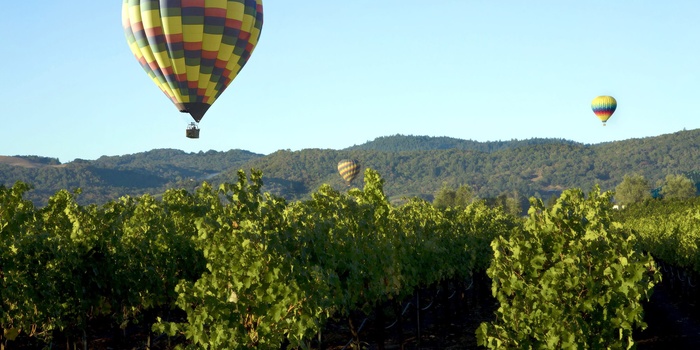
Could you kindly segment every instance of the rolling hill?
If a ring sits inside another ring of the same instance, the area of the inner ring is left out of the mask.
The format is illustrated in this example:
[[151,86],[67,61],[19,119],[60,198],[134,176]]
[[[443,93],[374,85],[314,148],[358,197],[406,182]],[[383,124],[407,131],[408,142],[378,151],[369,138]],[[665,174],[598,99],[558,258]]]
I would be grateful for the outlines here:
[[[122,195],[159,194],[171,187],[182,187],[192,190],[204,180],[214,184],[235,180],[237,170],[261,169],[264,175],[265,190],[291,200],[309,198],[310,194],[325,182],[342,191],[347,188],[336,172],[336,163],[343,158],[358,158],[364,167],[375,169],[385,180],[385,192],[393,200],[415,196],[431,200],[434,193],[444,186],[455,187],[468,184],[480,198],[493,197],[506,193],[516,193],[523,198],[533,196],[547,198],[567,188],[576,187],[586,190],[597,183],[605,190],[613,189],[625,175],[635,173],[643,175],[653,184],[661,180],[668,174],[696,174],[700,167],[700,129],[651,137],[595,144],[584,144],[562,139],[539,139],[481,142],[444,137],[400,135],[386,136],[341,150],[322,149],[282,150],[266,155],[240,150],[187,153],[179,150],[161,149],[121,156],[103,156],[96,160],[76,160],[62,165],[57,159],[37,156],[0,156],[0,184],[10,186],[16,181],[23,181],[35,186],[28,198],[40,205],[59,189],[83,188],[79,200],[86,203],[102,203]],[[361,174],[352,186],[362,186]]]

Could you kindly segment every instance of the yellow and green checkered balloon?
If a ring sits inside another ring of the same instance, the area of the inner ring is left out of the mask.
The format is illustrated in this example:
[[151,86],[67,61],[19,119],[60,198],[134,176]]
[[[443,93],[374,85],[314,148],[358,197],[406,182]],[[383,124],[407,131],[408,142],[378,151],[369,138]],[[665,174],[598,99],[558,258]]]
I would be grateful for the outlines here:
[[160,89],[167,95],[180,111],[189,113],[198,123],[209,108],[238,74],[250,57],[261,33],[263,21],[262,0],[123,0],[122,21],[127,41],[132,52],[143,68]]
[[341,176],[348,184],[354,180],[356,176],[360,173],[361,166],[358,160],[350,159],[344,159],[339,162],[337,167],[339,172]]

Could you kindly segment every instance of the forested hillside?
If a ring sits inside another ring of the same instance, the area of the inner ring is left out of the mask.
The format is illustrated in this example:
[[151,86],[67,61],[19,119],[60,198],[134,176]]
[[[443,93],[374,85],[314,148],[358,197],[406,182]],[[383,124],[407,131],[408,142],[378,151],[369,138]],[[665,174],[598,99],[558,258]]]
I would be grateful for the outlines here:
[[34,156],[0,157],[0,183],[8,187],[18,181],[22,181],[32,185],[34,189],[27,194],[27,198],[38,204],[45,204],[49,196],[61,189],[73,190],[79,188],[83,191],[78,200],[83,203],[103,203],[123,195],[138,195],[146,193],[156,194],[164,192],[167,188],[186,187],[210,178],[226,169],[242,167],[246,162],[264,155],[240,150],[232,150],[225,152],[210,151],[206,152],[192,153],[171,149],[159,149],[141,153],[119,156],[103,156],[96,160],[85,160],[77,159],[69,163],[61,164],[58,159]]
[[[428,199],[444,185],[455,188],[461,185],[469,185],[478,197],[495,197],[505,193],[511,195],[515,191],[521,197],[539,196],[545,199],[571,187],[587,189],[598,183],[604,191],[612,189],[621,182],[625,174],[642,174],[653,185],[669,174],[685,174],[698,170],[700,162],[700,129],[653,137],[590,145],[555,139],[535,139],[527,141],[506,141],[480,143],[440,137],[402,136],[383,137],[360,146],[354,146],[341,151],[313,149],[298,151],[281,151],[250,161],[246,166],[261,169],[265,175],[267,189],[277,194],[293,199],[305,197],[322,183],[329,183],[340,189],[345,185],[336,173],[335,164],[342,158],[357,158],[364,166],[377,170],[386,180],[385,192],[393,201],[405,196],[417,196]],[[214,179],[220,181],[231,178],[234,173],[225,173]],[[393,151],[404,147],[411,151]],[[363,180],[360,176],[355,181],[358,185]],[[455,147],[445,149],[449,144]]]
[[[386,181],[385,192],[392,201],[415,196],[430,200],[442,186],[455,187],[469,185],[477,197],[486,198],[506,194],[523,198],[537,196],[546,199],[568,188],[577,187],[586,190],[598,183],[603,190],[611,190],[621,182],[624,175],[636,173],[644,176],[653,186],[669,174],[686,174],[700,170],[700,130],[689,130],[661,136],[588,145],[560,139],[540,139],[482,142],[441,137],[393,135],[341,150],[309,149],[298,151],[281,150],[265,156],[241,150],[188,153],[178,150],[164,149],[122,156],[104,156],[96,160],[77,160],[62,165],[57,159],[34,156],[0,157],[0,183],[9,186],[19,180],[32,184],[35,188],[26,196],[37,204],[44,204],[49,196],[60,189],[83,188],[79,200],[84,203],[103,203],[124,194],[135,195],[145,193],[157,195],[172,187],[182,187],[192,190],[204,180],[217,184],[235,179],[236,170],[260,169],[264,174],[265,190],[292,200],[306,198],[324,182],[338,189],[348,188],[336,171],[337,162],[345,157],[359,160],[363,167],[377,170]],[[352,184],[359,185],[364,180],[361,174]]]
[[516,147],[546,144],[580,144],[576,142],[563,139],[551,139],[535,138],[523,140],[495,141],[482,142],[470,140],[466,140],[448,137],[438,137],[403,135],[398,134],[393,136],[379,137],[374,140],[361,145],[357,145],[346,148],[346,150],[372,150],[398,152],[405,151],[438,150],[453,149],[472,150],[484,152],[489,152]]

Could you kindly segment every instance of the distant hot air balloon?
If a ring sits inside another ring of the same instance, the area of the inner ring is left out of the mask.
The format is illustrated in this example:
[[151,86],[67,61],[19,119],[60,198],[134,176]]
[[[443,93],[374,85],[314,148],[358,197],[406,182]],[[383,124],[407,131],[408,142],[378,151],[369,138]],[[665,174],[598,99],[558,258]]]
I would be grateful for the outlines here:
[[[181,112],[189,113],[197,123],[245,65],[257,43],[262,29],[263,17],[262,0],[123,0],[122,11],[122,22],[127,41],[132,52],[145,71]],[[187,130],[187,137],[198,138],[199,130],[193,122]]]
[[617,101],[611,96],[599,96],[594,98],[591,106],[593,111],[602,122],[603,122],[604,127],[606,122],[612,115],[615,111],[617,106]]
[[356,177],[360,172],[361,166],[358,160],[350,159],[344,159],[339,162],[337,167],[339,172],[341,176],[349,185]]

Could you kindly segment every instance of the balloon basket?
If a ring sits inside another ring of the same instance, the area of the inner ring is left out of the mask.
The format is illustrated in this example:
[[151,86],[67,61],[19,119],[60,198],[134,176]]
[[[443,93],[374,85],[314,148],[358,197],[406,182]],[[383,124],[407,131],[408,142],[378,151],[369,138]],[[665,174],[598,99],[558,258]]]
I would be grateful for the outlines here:
[[187,127],[186,132],[186,137],[189,138],[194,139],[198,139],[200,130],[197,126],[196,124],[192,123]]

